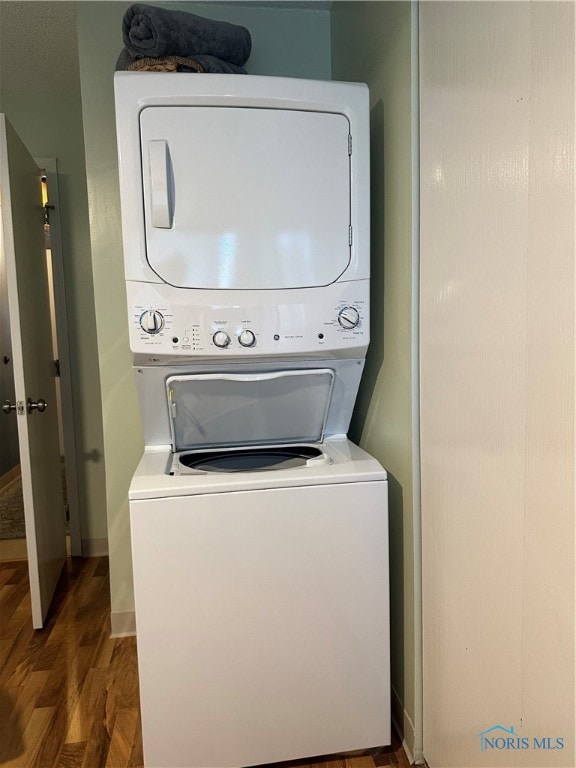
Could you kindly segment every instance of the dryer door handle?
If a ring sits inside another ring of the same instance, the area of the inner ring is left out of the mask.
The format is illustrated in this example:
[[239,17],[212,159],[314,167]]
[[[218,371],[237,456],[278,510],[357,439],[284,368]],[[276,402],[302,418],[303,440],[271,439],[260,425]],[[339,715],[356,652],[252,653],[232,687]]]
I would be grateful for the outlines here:
[[167,142],[163,140],[150,140],[148,144],[150,177],[150,184],[152,219],[152,226],[156,228],[171,228],[172,222],[172,213],[170,207],[169,180],[169,154]]

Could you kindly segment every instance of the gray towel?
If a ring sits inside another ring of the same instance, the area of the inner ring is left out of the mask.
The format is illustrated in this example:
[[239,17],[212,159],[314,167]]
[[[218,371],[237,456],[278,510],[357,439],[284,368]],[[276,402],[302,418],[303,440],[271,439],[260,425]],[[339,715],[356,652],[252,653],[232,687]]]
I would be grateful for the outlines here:
[[209,19],[184,11],[171,10],[144,4],[132,4],[124,15],[122,27],[124,44],[132,58],[174,55],[186,57],[201,54],[208,54],[241,67],[247,60],[251,51],[251,36],[249,31],[244,27]]
[[198,55],[183,57],[173,55],[158,57],[131,57],[128,51],[124,47],[119,56],[115,67],[116,71],[157,71],[213,73],[232,74],[247,74],[244,69],[228,62],[209,55]]

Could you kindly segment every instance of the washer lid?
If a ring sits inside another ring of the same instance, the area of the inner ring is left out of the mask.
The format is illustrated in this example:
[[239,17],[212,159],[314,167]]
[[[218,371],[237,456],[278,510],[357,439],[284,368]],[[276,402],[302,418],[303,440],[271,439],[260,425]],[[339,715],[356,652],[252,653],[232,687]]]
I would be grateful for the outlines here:
[[243,374],[222,373],[174,376],[168,378],[166,384],[173,450],[179,451],[193,448],[299,442],[318,442],[323,439],[325,422],[331,397],[334,375],[331,369],[315,369]]

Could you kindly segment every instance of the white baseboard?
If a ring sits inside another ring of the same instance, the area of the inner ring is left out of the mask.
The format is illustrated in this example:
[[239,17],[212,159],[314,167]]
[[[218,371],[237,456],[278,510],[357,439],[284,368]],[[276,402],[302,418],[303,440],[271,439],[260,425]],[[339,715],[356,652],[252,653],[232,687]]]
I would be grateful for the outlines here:
[[392,722],[402,742],[402,746],[409,760],[410,765],[414,764],[414,754],[415,734],[414,725],[410,717],[404,708],[403,704],[393,685],[391,689],[392,695]]
[[117,638],[131,636],[137,635],[136,634],[135,612],[111,612],[111,638]]
[[96,539],[82,539],[81,546],[82,544],[82,556],[86,558],[91,557],[108,556],[108,538],[98,538]]

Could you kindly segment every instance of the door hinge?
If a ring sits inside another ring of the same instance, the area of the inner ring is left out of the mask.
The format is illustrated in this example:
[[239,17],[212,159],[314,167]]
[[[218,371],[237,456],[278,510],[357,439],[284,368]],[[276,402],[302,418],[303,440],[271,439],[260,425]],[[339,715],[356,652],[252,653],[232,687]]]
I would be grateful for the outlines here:
[[352,153],[352,137],[350,133],[348,136],[348,155],[351,155]]
[[353,228],[351,224],[349,227],[349,245],[351,248],[353,241]]
[[69,506],[68,504],[64,504],[64,510],[66,524],[70,522],[70,511]]
[[53,363],[55,370],[55,377],[59,378],[61,377],[60,368],[60,364],[59,359],[54,359]]
[[55,206],[47,203],[43,206],[44,210],[44,221],[45,225],[50,225],[50,210],[54,210]]

